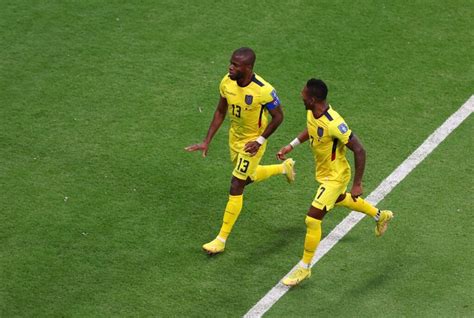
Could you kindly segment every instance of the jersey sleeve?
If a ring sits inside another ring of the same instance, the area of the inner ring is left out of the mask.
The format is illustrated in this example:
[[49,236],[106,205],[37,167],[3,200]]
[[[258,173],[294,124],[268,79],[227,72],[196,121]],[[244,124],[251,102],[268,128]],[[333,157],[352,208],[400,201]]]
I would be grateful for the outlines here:
[[228,74],[226,74],[221,81],[219,87],[220,96],[224,98],[225,98],[224,88],[226,81],[228,77]]
[[347,144],[350,140],[352,136],[352,132],[351,130],[342,118],[337,119],[339,120],[334,121],[334,122],[330,127],[330,135],[334,138],[336,138],[340,140],[343,144]]
[[269,110],[275,109],[276,108],[281,105],[279,98],[275,90],[272,86],[269,86],[263,93],[262,100],[262,104]]

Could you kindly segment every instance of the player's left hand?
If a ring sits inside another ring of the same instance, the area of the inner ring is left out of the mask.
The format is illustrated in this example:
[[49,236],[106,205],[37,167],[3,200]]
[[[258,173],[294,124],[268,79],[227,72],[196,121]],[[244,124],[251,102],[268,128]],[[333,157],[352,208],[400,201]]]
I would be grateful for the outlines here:
[[261,146],[261,144],[256,141],[252,141],[245,144],[244,151],[248,153],[252,156],[256,155],[258,151]]
[[357,199],[357,198],[363,194],[363,189],[362,184],[356,185],[358,184],[354,184],[352,187],[351,192],[350,191],[353,201],[354,199],[354,203]]
[[293,148],[291,145],[287,145],[283,147],[278,151],[277,155],[277,159],[282,161],[287,159],[285,155],[293,150]]
[[202,157],[206,157],[207,155],[209,145],[205,142],[203,142],[203,143],[191,145],[187,147],[185,147],[185,150],[189,152],[198,151],[202,151]]

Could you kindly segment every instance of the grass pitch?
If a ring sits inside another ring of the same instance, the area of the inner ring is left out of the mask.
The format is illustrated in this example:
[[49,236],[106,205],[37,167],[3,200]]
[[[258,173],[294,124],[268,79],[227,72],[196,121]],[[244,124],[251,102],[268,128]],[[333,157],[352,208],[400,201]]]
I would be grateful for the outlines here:
[[[244,207],[223,255],[210,259],[200,251],[201,244],[213,238],[219,228],[229,186],[231,166],[228,158],[226,125],[217,133],[207,159],[182,151],[185,146],[203,139],[218,98],[218,83],[225,73],[231,52],[239,46],[252,46],[257,54],[256,71],[276,87],[285,109],[285,122],[271,138],[263,163],[275,162],[274,153],[305,127],[304,110],[298,94],[307,79],[314,76],[328,81],[331,104],[343,115],[369,152],[364,185],[368,194],[437,127],[474,93],[473,1],[412,1],[359,1],[355,4],[344,1],[242,1],[232,4],[222,1],[143,1],[139,3],[82,1],[54,2],[3,1],[0,16],[0,205],[0,316],[22,316],[242,316],[299,260],[304,236],[304,217],[315,190],[312,159],[304,145],[294,151],[298,172],[297,182],[289,187],[282,177],[246,189]],[[469,251],[472,221],[468,214],[472,205],[472,121],[471,117],[379,205],[396,211],[396,218],[383,240],[373,238],[371,221],[365,220],[319,263],[310,281],[289,293],[267,314],[271,316],[356,315],[419,316],[472,316],[472,257]],[[347,213],[336,210],[325,219],[323,231],[327,234]]]

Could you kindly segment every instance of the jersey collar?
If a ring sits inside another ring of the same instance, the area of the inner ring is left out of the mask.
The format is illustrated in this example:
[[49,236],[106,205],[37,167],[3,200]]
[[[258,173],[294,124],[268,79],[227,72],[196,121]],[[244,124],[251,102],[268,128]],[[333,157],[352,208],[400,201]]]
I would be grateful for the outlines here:
[[243,88],[247,87],[253,82],[257,81],[255,75],[255,73],[253,73],[250,81],[247,85],[243,86],[239,85],[237,81],[236,82],[238,86]]
[[325,117],[330,121],[334,120],[333,119],[331,115],[329,113],[329,109],[330,111],[331,107],[329,104],[328,107],[325,111],[325,112],[320,115],[321,116],[316,117],[315,118],[313,114],[313,116],[315,119],[319,119],[323,116],[327,116]]

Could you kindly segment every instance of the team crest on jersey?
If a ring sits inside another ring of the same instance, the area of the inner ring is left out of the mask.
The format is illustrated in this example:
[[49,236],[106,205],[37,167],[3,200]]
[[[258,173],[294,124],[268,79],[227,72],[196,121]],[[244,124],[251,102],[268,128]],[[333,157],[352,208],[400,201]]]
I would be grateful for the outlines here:
[[324,133],[324,129],[322,127],[318,127],[317,129],[318,141],[321,141],[321,137],[322,138]]
[[245,95],[245,102],[247,105],[251,105],[253,101],[253,96],[251,95]]
[[346,124],[344,123],[340,124],[338,127],[339,131],[343,134],[347,132],[348,130],[348,128]]

